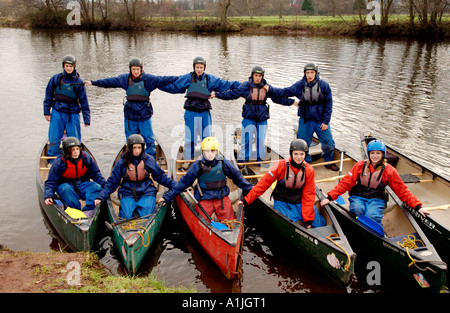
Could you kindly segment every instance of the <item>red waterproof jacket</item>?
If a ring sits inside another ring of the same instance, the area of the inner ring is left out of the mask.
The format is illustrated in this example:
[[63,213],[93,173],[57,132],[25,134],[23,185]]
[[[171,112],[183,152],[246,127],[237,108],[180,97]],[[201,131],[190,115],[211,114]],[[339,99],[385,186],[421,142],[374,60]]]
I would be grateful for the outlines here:
[[[286,172],[286,160],[282,159],[275,163],[272,167],[251,190],[244,199],[249,205],[267,190],[272,185],[274,181],[281,181],[285,178]],[[301,202],[302,212],[302,217],[305,222],[314,220],[314,205],[316,193],[315,190],[314,170],[312,166],[305,162],[305,174],[306,178],[305,183],[302,189],[302,198]],[[290,166],[290,171],[297,173],[301,170]]]
[[[398,197],[412,208],[416,208],[418,205],[422,206],[422,204],[409,190],[394,167],[390,164],[386,164],[382,175],[381,182],[384,186],[389,185]],[[356,184],[360,176],[363,169],[365,160],[361,160],[355,164],[351,170],[344,177],[339,184],[327,194],[334,200],[337,199],[339,195],[351,190]],[[370,173],[374,173],[376,170],[368,160],[367,162]]]

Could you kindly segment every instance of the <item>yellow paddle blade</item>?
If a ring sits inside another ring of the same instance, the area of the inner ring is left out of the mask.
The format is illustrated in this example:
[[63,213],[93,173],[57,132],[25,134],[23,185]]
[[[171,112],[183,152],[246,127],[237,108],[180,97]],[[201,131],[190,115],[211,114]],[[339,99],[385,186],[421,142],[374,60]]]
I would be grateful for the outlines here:
[[83,218],[87,218],[87,216],[80,210],[74,208],[68,207],[65,211],[71,218],[76,219]]
[[273,190],[275,189],[277,183],[276,179],[272,184],[270,188]]

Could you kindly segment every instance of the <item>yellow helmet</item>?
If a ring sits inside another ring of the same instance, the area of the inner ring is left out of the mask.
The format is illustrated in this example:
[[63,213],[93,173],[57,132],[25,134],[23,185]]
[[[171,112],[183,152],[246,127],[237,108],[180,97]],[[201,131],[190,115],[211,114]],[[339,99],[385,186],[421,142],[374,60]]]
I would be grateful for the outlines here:
[[202,151],[207,150],[215,150],[219,151],[219,141],[214,137],[206,137],[202,142]]

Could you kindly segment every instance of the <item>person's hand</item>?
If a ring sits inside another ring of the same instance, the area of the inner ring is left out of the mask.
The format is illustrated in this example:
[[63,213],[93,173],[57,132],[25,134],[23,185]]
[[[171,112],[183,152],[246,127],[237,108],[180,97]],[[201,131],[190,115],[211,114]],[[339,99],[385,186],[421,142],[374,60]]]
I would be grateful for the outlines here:
[[424,208],[420,208],[418,211],[422,216],[427,217],[425,216],[430,214],[430,212]]
[[215,98],[216,96],[214,91],[213,90],[210,94],[209,99]]
[[327,198],[326,198],[322,200],[321,201],[320,203],[322,207],[325,205],[329,204],[330,202],[331,201]]
[[244,204],[242,200],[239,200],[238,202],[238,206],[241,205],[243,205]]
[[300,105],[299,106],[300,103],[297,99],[295,102],[294,100],[294,104],[293,102],[294,106],[299,107]]
[[101,200],[97,199],[94,200],[94,205],[96,206],[101,203]]
[[269,85],[267,84],[262,88],[266,90],[266,92],[269,92]]
[[52,205],[53,203],[53,199],[51,198],[46,198],[45,200],[45,204],[48,205]]
[[328,129],[328,125],[323,123],[322,123],[320,128],[322,132],[323,131],[324,131]]
[[85,86],[92,86],[92,82],[88,80],[85,80],[84,82]]
[[157,205],[158,204],[162,203],[164,206],[165,202],[165,199],[164,198],[161,198],[157,201]]
[[51,121],[51,115],[44,115],[45,119],[49,122]]

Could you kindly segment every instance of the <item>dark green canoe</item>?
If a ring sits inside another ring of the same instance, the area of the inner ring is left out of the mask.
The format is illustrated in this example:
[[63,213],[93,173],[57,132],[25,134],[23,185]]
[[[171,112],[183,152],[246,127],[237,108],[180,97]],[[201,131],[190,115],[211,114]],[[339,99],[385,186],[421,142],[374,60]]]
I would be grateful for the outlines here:
[[[40,204],[52,226],[71,250],[75,252],[92,250],[97,232],[101,205],[96,206],[92,214],[87,218],[75,219],[69,216],[65,211],[68,207],[56,197],[53,205],[46,205],[44,197],[45,183],[48,177],[49,169],[47,166],[47,161],[49,157],[46,156],[48,148],[48,142],[46,139],[40,151],[37,162],[36,177],[36,182]],[[87,153],[96,161],[90,151],[82,144],[83,151]],[[82,207],[85,205],[82,201]]]
[[[409,211],[398,205],[398,200],[395,195],[390,195],[386,208],[383,212],[383,224],[384,236],[381,236],[358,220],[349,211],[348,193],[341,196],[346,203],[342,205],[332,202],[328,205],[332,210],[345,233],[348,237],[353,248],[359,253],[363,253],[372,257],[381,264],[381,271],[386,266],[401,279],[400,281],[424,291],[439,292],[445,288],[447,266],[442,260],[429,240],[412,216]],[[326,197],[326,193],[332,189],[338,182],[340,176],[329,170],[316,173],[316,189],[320,197]],[[348,173],[356,162],[354,158],[344,155],[342,166],[342,173]],[[335,149],[334,160],[340,160],[342,153],[339,149]],[[408,237],[412,241],[407,241]]]
[[[388,145],[386,145],[389,163],[395,167],[410,191],[423,203],[423,207],[427,209],[430,214],[425,217],[418,212],[399,200],[397,203],[408,210],[434,246],[440,255],[446,262],[450,262],[450,181],[447,179],[399,152]],[[375,138],[370,131],[365,131],[360,133],[361,143],[361,153],[363,158],[367,158],[366,144]],[[392,188],[387,188],[388,192],[393,194]],[[394,200],[399,199],[394,196]]]
[[[124,223],[122,219],[118,217],[120,206],[120,202],[117,196],[117,190],[106,200],[107,208],[108,228],[112,229],[115,244],[121,256],[124,265],[129,275],[135,275],[138,271],[140,266],[150,249],[155,239],[161,228],[164,219],[169,208],[169,204],[157,205],[153,213],[149,216],[128,221]],[[167,172],[169,163],[163,150],[158,143],[156,146],[156,159],[161,168]],[[168,188],[156,183],[154,184],[159,188],[156,198],[156,202],[162,197]],[[115,164],[120,158],[126,147],[125,145],[114,160],[111,170],[113,169]]]
[[[332,211],[328,206],[322,207],[318,197],[315,204],[319,212],[326,219],[326,226],[309,229],[300,224],[293,222],[274,209],[273,202],[271,198],[272,189],[270,188],[249,206],[248,214],[249,218],[254,218],[263,228],[268,230],[281,242],[289,246],[293,252],[302,257],[316,267],[341,286],[347,286],[351,281],[354,271],[354,267],[356,256],[353,250]],[[272,149],[267,147],[267,162],[253,162],[237,163],[234,158],[234,162],[244,175],[247,180],[255,185],[260,178],[268,171],[272,163],[283,157]],[[235,158],[239,147],[235,145]]]

